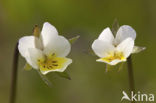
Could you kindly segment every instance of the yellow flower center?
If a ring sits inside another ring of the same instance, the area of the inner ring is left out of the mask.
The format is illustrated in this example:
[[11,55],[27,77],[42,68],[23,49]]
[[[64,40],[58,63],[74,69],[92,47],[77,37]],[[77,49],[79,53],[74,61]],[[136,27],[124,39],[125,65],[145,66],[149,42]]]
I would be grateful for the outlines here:
[[107,57],[101,58],[102,60],[107,62],[111,62],[116,59],[120,60],[124,60],[122,61],[126,60],[126,59],[123,54],[123,52],[111,52],[113,53],[109,53],[109,55]]
[[68,60],[66,58],[60,57],[56,57],[56,55],[54,54],[47,56],[44,58],[38,59],[38,64],[40,68],[41,71],[46,71],[60,69],[64,66],[64,63]]

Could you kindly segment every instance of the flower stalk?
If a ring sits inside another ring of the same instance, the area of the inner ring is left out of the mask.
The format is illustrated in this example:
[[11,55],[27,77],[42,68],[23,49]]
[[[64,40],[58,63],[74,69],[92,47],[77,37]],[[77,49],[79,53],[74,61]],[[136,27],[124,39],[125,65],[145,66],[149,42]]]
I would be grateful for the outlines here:
[[11,81],[11,85],[10,96],[9,103],[15,103],[16,99],[16,89],[17,83],[18,69],[18,60],[19,54],[18,47],[18,43],[17,43],[14,50],[13,62],[12,67],[12,72]]
[[[133,68],[132,59],[130,55],[129,58],[127,60],[127,64],[128,74],[129,82],[129,86],[130,90],[129,88],[130,93],[130,95],[132,90],[135,94],[135,84],[133,70]],[[135,103],[135,101],[130,102],[133,103]]]

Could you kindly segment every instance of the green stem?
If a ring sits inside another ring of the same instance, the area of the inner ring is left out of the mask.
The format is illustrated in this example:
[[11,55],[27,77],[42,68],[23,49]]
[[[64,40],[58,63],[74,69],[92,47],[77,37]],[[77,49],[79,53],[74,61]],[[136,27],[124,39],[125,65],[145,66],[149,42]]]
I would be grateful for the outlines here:
[[[131,56],[127,59],[127,62],[128,71],[129,85],[130,90],[129,88],[130,91],[130,95],[132,91],[135,93],[135,86],[134,81],[133,68]],[[135,101],[130,102],[133,103],[135,103]]]
[[18,44],[17,42],[14,52],[13,60],[12,71],[11,81],[11,85],[10,98],[9,103],[15,103],[16,97],[16,91],[17,79],[17,75],[18,61],[19,54],[18,49]]

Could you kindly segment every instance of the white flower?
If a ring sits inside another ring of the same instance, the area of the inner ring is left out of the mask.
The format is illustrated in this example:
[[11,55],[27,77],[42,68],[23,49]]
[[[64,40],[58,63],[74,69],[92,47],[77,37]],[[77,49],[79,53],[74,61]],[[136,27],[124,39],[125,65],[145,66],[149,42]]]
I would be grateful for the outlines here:
[[34,69],[38,69],[40,70],[42,74],[46,74],[53,71],[62,72],[66,69],[68,65],[72,63],[72,60],[66,57],[69,53],[71,49],[71,46],[69,42],[65,37],[58,35],[56,28],[47,22],[45,22],[42,29],[40,37],[30,36],[25,36],[21,38],[20,37],[18,48],[21,55],[26,59],[27,63],[33,67]]
[[98,39],[95,40],[92,45],[92,48],[96,55],[100,57],[101,58],[96,60],[99,62],[103,62],[107,63],[111,65],[115,65],[120,62],[127,61],[125,60],[129,57],[133,50],[134,45],[134,41],[136,37],[136,33],[134,29],[131,27],[127,25],[122,25],[124,26],[121,26],[117,32],[115,39],[114,37],[110,29],[111,28],[108,28],[104,29],[102,33],[99,35]]

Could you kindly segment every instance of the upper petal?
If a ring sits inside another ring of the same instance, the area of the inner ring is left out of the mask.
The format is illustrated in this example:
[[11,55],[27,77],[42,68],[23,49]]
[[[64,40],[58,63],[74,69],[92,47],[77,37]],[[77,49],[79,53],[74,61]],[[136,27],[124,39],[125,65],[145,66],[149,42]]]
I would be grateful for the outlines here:
[[19,42],[18,47],[19,51],[22,56],[24,57],[28,56],[28,49],[31,48],[36,48],[36,46],[39,47],[41,46],[40,43],[39,39],[33,36],[25,36],[21,38],[20,37],[18,44]]
[[134,40],[130,37],[126,39],[119,44],[116,49],[118,50],[116,51],[123,52],[125,58],[127,58],[132,52],[134,45]]
[[93,43],[92,46],[92,48],[95,54],[100,57],[107,57],[105,56],[109,55],[110,52],[114,51],[114,47],[115,48],[111,43],[103,41],[103,40],[96,39]]
[[48,43],[44,50],[44,53],[47,55],[54,53],[57,55],[55,56],[63,57],[67,56],[69,53],[71,49],[71,46],[69,42],[65,37],[61,36],[56,36],[55,39],[54,39],[50,42]]
[[136,32],[135,31],[132,27],[127,25],[122,25],[124,26],[121,26],[117,32],[115,40],[115,44],[119,44],[120,43],[127,38],[130,37],[134,40],[135,40],[136,36]]
[[107,27],[107,28],[103,30],[101,34],[99,35],[98,39],[103,41],[112,43],[114,39],[114,37],[109,27]]
[[46,46],[50,41],[51,43],[52,38],[55,38],[55,36],[58,36],[58,33],[55,27],[49,23],[47,22],[46,21],[43,25],[43,27],[41,33],[41,39],[43,43],[43,46]]

